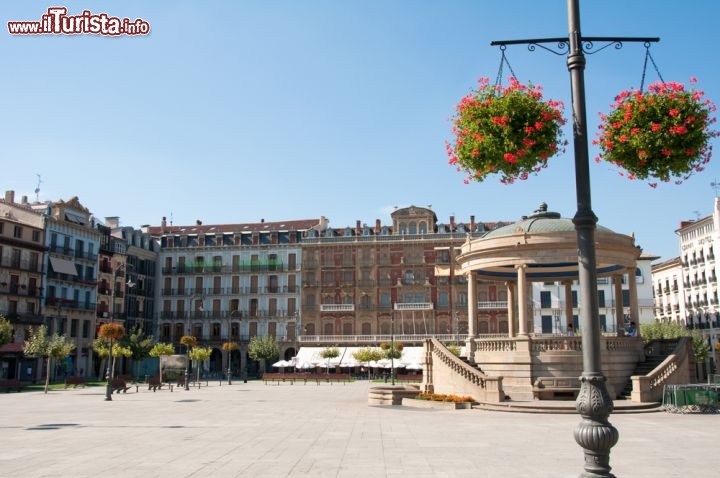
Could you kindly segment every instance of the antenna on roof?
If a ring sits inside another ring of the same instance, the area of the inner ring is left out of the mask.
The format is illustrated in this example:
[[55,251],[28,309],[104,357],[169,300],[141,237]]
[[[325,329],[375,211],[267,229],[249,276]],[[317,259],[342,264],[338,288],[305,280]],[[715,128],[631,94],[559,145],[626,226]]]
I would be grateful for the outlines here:
[[174,225],[173,224],[173,213],[171,210],[170,217],[170,226]]
[[718,195],[718,190],[720,187],[720,182],[719,182],[716,180],[712,182],[711,181],[710,185],[715,191],[716,198]]
[[37,186],[35,190],[34,191],[36,195],[36,202],[39,202],[39,200],[40,184],[42,183],[41,176],[40,174],[36,174],[37,178]]

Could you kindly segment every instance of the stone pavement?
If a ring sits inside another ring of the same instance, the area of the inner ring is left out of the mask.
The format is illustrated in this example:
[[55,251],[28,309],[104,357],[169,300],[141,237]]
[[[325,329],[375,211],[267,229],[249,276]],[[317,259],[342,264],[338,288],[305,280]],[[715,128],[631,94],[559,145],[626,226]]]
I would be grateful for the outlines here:
[[[436,410],[367,405],[368,381],[345,384],[265,385],[261,382],[222,384],[215,382],[200,389],[127,392],[106,403],[102,388],[0,394],[0,477],[337,477],[577,477],[582,471],[583,453],[572,437],[580,416],[497,412],[478,410]],[[620,430],[620,440],[610,453],[613,472],[619,477],[715,477],[720,473],[720,415],[680,415],[661,412],[611,415],[610,422]]]

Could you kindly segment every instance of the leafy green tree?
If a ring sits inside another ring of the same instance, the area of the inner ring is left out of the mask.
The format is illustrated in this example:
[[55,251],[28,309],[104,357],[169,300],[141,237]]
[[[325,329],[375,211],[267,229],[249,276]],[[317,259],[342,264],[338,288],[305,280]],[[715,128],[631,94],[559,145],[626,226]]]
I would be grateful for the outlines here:
[[365,363],[368,370],[368,380],[370,377],[370,373],[369,362],[381,360],[384,356],[384,353],[380,349],[367,347],[365,348],[357,349],[352,355],[354,359],[361,363]]
[[47,326],[43,325],[42,326],[32,329],[30,338],[24,342],[24,352],[26,356],[42,358],[46,359],[46,379],[44,392],[47,393],[49,386],[52,359],[61,360],[68,356],[75,348],[75,344],[68,342],[65,336],[56,333],[49,337]]
[[458,357],[460,356],[461,350],[460,346],[452,344],[446,346],[449,352]]
[[196,346],[191,349],[189,353],[189,358],[197,363],[196,372],[196,381],[200,382],[199,381],[200,375],[200,363],[210,358],[212,352],[212,348],[208,347],[198,347]]
[[10,321],[2,315],[0,315],[0,347],[8,343],[12,342],[13,338],[13,327]]
[[379,345],[383,351],[385,358],[392,359],[398,359],[402,357],[403,344],[400,342],[394,342],[394,344],[384,342]]
[[136,376],[140,374],[138,368],[140,363],[144,358],[148,357],[150,352],[155,344],[153,337],[144,334],[140,327],[135,327],[129,336],[128,334],[120,343],[132,351],[131,356],[135,370],[133,375]]
[[664,322],[656,321],[650,324],[641,324],[640,329],[642,340],[646,344],[654,340],[667,339],[674,339],[682,337],[691,337],[693,352],[697,361],[702,362],[707,360],[709,352],[709,348],[701,333],[695,329],[691,330],[675,322]]
[[262,337],[256,337],[251,338],[248,348],[248,354],[250,358],[261,362],[261,369],[265,372],[266,364],[265,366],[267,360],[273,360],[279,357],[279,347],[272,336]]
[[339,356],[339,351],[337,347],[326,347],[320,352],[320,356],[325,359],[327,359],[327,373],[329,373],[330,365],[330,360]]
[[159,360],[159,377],[161,383],[162,381],[162,356],[169,356],[175,354],[175,349],[173,345],[168,343],[159,342],[154,344],[148,354],[152,357],[157,357]]

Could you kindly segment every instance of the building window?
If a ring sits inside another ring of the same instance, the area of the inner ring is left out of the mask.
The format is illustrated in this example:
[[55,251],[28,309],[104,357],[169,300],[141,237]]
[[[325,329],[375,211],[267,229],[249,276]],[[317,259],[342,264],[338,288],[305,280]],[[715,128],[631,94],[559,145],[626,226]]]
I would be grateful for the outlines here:
[[552,306],[551,293],[550,291],[542,291],[541,290],[540,295],[541,308],[551,308]]
[[630,294],[629,290],[622,290],[622,299],[623,307],[629,307],[630,305]]
[[70,337],[77,337],[78,327],[78,319],[71,319]]
[[15,225],[14,228],[13,237],[16,238],[22,238],[22,228],[23,227]]
[[90,326],[91,323],[90,320],[85,320],[83,321],[82,330],[82,338],[89,338],[89,334]]

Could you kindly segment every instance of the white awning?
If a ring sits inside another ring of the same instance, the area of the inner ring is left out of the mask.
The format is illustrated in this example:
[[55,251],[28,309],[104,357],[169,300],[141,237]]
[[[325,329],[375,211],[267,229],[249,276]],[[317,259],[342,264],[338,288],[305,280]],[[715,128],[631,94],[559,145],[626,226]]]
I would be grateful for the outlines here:
[[54,272],[64,274],[76,276],[77,274],[77,270],[75,264],[71,261],[64,259],[50,256],[50,263]]

